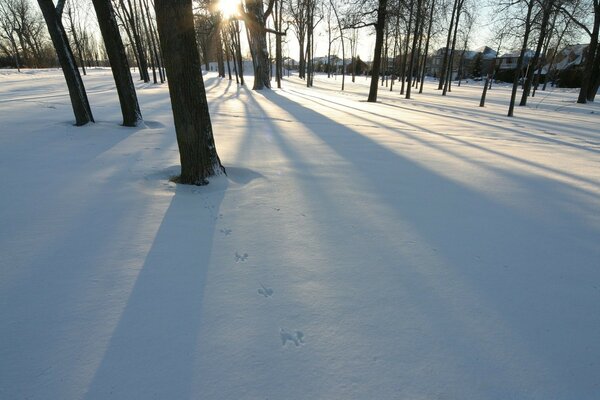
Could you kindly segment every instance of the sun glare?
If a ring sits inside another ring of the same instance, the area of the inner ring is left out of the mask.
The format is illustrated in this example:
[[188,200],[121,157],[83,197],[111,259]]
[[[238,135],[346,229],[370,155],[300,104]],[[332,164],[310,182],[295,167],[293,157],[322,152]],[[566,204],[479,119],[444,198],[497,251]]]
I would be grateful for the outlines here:
[[219,9],[222,14],[223,18],[231,18],[237,15],[238,15],[238,8],[240,4],[239,0],[220,0],[219,3]]

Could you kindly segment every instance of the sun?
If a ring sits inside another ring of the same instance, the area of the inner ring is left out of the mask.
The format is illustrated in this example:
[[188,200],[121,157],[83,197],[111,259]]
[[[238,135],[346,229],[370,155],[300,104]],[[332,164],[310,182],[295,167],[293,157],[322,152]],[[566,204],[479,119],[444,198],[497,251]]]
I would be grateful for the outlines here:
[[218,8],[224,18],[228,19],[237,16],[239,13],[238,9],[240,5],[240,0],[220,0],[218,4]]

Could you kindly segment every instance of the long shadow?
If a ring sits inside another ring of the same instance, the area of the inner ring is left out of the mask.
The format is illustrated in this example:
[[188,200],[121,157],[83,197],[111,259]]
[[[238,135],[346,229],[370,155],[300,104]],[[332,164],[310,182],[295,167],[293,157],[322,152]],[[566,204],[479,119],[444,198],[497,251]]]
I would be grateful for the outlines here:
[[[489,307],[501,316],[503,322],[513,334],[525,343],[534,359],[545,360],[546,365],[560,365],[564,360],[556,354],[544,354],[534,325],[528,319],[541,309],[553,306],[537,304],[547,297],[553,283],[538,282],[536,275],[545,273],[560,274],[567,266],[592,279],[594,270],[589,260],[593,254],[599,255],[595,240],[599,235],[597,227],[580,225],[567,229],[572,214],[556,205],[573,204],[573,195],[565,187],[534,176],[513,175],[523,186],[537,188],[538,192],[553,196],[556,202],[546,205],[543,213],[537,214],[504,205],[469,188],[458,184],[382,146],[376,142],[340,124],[277,93],[264,92],[264,97],[293,115],[298,121],[305,122],[304,127],[353,167],[353,181],[397,214],[398,222],[406,221],[446,260],[452,276],[476,291],[483,307]],[[501,265],[483,265],[470,257],[477,254],[484,259],[490,257],[525,274],[507,274]],[[586,297],[575,292],[562,293],[562,300],[580,302]],[[549,343],[560,343],[561,335],[547,337]],[[565,242],[565,235],[578,237],[577,241]],[[588,256],[574,260],[572,255],[580,252]],[[506,299],[502,292],[511,288],[511,299]],[[537,260],[545,254],[552,254],[541,264]],[[381,172],[391,169],[398,172],[392,176]],[[544,232],[544,240],[539,242],[539,232]],[[550,302],[560,309],[564,308],[556,302]],[[576,345],[576,352],[582,352],[581,348]],[[561,374],[559,368],[552,373]],[[590,339],[584,335],[584,342]]]
[[[381,102],[381,104],[391,108],[407,110],[407,111],[421,113],[429,115],[434,115],[459,121],[473,125],[479,125],[491,128],[497,128],[498,126],[494,124],[482,121],[459,116],[455,114],[451,115],[443,113],[437,113],[430,110],[422,110],[414,107],[410,107],[391,103]],[[534,139],[564,146],[572,147],[581,150],[588,151],[594,153],[600,154],[600,150],[598,150],[591,148],[545,136],[537,135],[533,133],[526,132],[520,129],[509,127],[504,123],[501,129],[513,132],[519,136],[529,137]],[[443,107],[452,108],[452,106],[442,105],[427,105],[426,108],[438,108]],[[293,91],[297,95],[319,99],[319,97]],[[456,107],[456,111],[464,112],[464,108]],[[346,107],[350,106],[337,103],[338,104]],[[382,117],[384,115],[377,115]]]
[[[549,171],[555,174],[586,183],[591,185],[598,186],[598,182],[593,180],[578,176],[568,172],[537,163],[533,161],[520,158],[514,155],[508,154],[466,141],[457,137],[429,130],[419,125],[409,122],[405,119],[396,118],[386,115],[371,112],[367,112],[363,109],[345,104],[332,101],[325,101],[315,96],[306,94],[291,90],[286,90],[294,95],[308,100],[325,107],[332,108],[331,103],[335,104],[341,107],[336,109],[352,116],[359,116],[359,114],[343,110],[343,108],[356,111],[363,115],[367,114],[396,123],[409,126],[464,145],[475,148],[481,151],[537,168]],[[387,129],[387,126],[382,123],[374,121],[363,116],[359,117]],[[419,111],[425,113],[432,114],[424,111]]]
[[113,398],[128,399],[139,398],[184,399],[192,397],[191,389],[199,328],[202,318],[202,308],[208,267],[217,217],[215,213],[223,199],[227,184],[215,188],[212,183],[202,188],[178,187],[169,207],[165,214],[150,250],[135,282],[124,310],[109,342],[108,347],[85,396],[86,399],[100,399]]

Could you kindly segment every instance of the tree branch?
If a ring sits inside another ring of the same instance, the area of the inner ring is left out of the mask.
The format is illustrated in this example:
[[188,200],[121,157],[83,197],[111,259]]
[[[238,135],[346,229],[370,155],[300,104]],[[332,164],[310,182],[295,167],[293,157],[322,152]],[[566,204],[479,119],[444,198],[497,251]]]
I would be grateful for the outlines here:
[[269,3],[267,8],[264,14],[264,22],[266,23],[267,20],[271,13],[272,13],[275,1],[278,1],[276,0],[269,0]]
[[376,23],[374,22],[372,23],[366,23],[354,25],[350,25],[342,27],[343,30],[352,29],[359,29],[372,26],[375,27],[376,25]]
[[586,32],[590,37],[592,36],[592,32],[583,24],[576,19],[575,18],[572,14],[561,5],[559,8],[559,10],[569,17],[570,20],[572,21]]
[[63,16],[62,15],[66,1],[67,0],[58,0],[56,7],[56,12],[59,19]]

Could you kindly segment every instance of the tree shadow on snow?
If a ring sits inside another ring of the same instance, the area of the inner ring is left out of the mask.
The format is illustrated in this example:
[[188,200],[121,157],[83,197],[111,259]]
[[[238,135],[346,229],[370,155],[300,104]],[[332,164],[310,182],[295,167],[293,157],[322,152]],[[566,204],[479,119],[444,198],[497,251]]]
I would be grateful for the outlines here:
[[[86,399],[120,398],[125,399],[146,399],[150,398],[177,399],[191,398],[190,393],[204,298],[204,291],[219,207],[228,184],[226,178],[222,177],[207,186],[201,187],[178,185],[133,287],[121,317],[110,339],[107,349],[85,396]],[[242,173],[242,179],[248,178]]]

